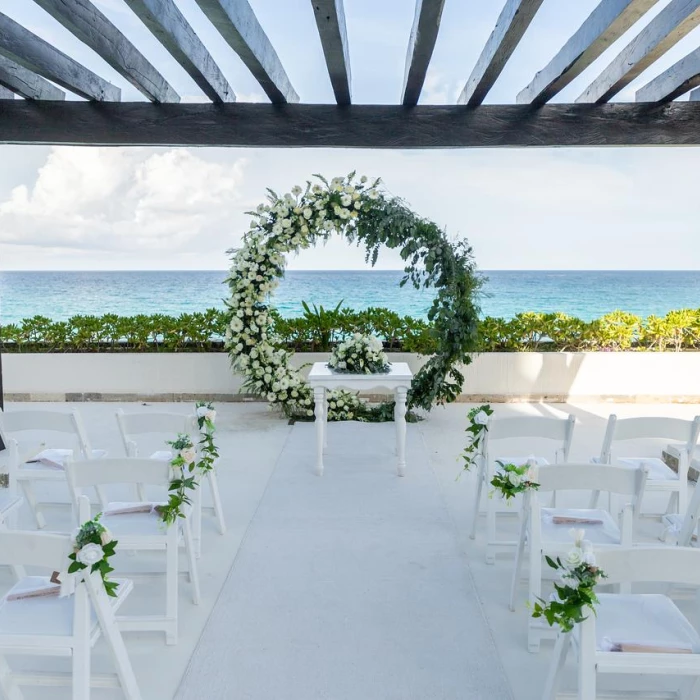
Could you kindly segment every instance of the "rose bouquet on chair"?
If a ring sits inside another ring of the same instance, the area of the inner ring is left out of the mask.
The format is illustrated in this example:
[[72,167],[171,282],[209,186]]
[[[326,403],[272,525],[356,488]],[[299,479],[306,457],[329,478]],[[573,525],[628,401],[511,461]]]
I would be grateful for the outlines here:
[[116,592],[119,584],[108,579],[108,575],[114,570],[109,563],[109,558],[113,556],[118,542],[114,540],[110,532],[99,521],[99,513],[95,518],[84,523],[74,534],[74,551],[68,556],[71,562],[66,573],[73,574],[89,568],[91,573],[99,572],[107,595],[116,597]]
[[469,424],[465,430],[470,435],[469,442],[465,448],[462,455],[464,462],[464,471],[468,471],[475,465],[477,457],[488,427],[489,418],[493,413],[493,409],[487,404],[472,409],[468,412],[467,417]]
[[574,540],[574,547],[563,562],[560,558],[545,557],[549,566],[559,573],[560,582],[554,584],[555,591],[548,601],[541,599],[533,605],[532,618],[544,618],[550,626],[557,625],[564,632],[570,632],[575,625],[585,620],[587,610],[595,613],[595,606],[599,602],[594,590],[601,579],[606,578],[605,573],[597,566],[590,542],[584,539],[585,530],[572,528],[571,533]]
[[495,462],[501,467],[501,471],[497,472],[492,479],[490,483],[494,488],[494,492],[498,493],[507,501],[513,498],[518,494],[531,490],[538,490],[539,484],[535,481],[536,469],[536,464],[529,460],[526,464],[519,466],[511,463]]
[[328,367],[338,373],[367,374],[389,373],[390,367],[387,356],[384,352],[382,341],[373,336],[365,336],[356,332],[352,337],[342,342],[335,347],[328,362]]

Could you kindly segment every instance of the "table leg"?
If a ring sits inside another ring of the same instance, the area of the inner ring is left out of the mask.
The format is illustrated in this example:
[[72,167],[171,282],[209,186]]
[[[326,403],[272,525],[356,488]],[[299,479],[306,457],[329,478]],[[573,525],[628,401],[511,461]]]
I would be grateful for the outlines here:
[[323,457],[325,417],[324,415],[325,409],[325,389],[322,387],[314,387],[315,414],[317,458],[316,459],[316,471],[319,476],[322,476],[324,471]]
[[324,400],[323,407],[324,405],[323,422],[323,431],[324,437],[323,446],[325,452],[328,445],[328,421],[329,403],[328,392],[324,391]]
[[398,387],[395,393],[395,410],[394,417],[396,425],[397,472],[399,476],[404,476],[406,463],[405,458],[406,424],[406,407],[407,389],[404,387]]

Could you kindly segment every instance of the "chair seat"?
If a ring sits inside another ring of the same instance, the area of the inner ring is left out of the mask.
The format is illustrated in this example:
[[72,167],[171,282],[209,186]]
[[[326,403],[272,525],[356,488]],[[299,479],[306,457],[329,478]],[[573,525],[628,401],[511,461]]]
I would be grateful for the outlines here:
[[[38,461],[28,461],[19,465],[19,469],[18,478],[22,480],[24,471],[25,478],[30,476],[40,478],[63,474],[65,461],[69,457],[74,454],[74,450],[60,448],[58,449],[46,449],[33,456],[32,459],[38,459],[44,452],[56,464],[48,464]],[[91,450],[91,459],[98,459],[104,458],[107,454],[107,450],[97,449]]]
[[[59,597],[51,596],[8,601],[5,595],[0,601],[0,646],[3,642],[3,637],[11,637],[15,639],[19,636],[57,637],[73,635],[73,616],[74,596]],[[22,579],[11,588],[8,594],[34,590],[50,585],[50,578],[41,576],[29,576]],[[118,583],[117,596],[108,598],[114,610],[117,610],[133,588],[132,581],[123,579],[113,579]],[[96,629],[98,623],[93,611],[92,620],[92,632]]]
[[[569,531],[573,528],[585,530],[585,538],[593,544],[604,545],[619,545],[621,541],[621,535],[619,527],[608,511],[601,509],[581,509],[541,508],[542,538],[544,542],[552,542],[566,544],[567,550],[571,548],[572,539]],[[602,523],[570,522],[555,523],[555,518],[562,518],[566,521],[579,520],[598,520]]]
[[158,450],[151,454],[149,458],[152,459],[165,461],[169,462],[173,459],[173,455],[172,451],[168,450]]
[[0,491],[0,519],[5,518],[22,504],[23,500],[21,497],[8,493],[5,488]]
[[141,536],[164,536],[166,532],[165,524],[158,514],[154,512],[129,513],[114,515],[108,514],[111,509],[141,505],[137,502],[110,502],[100,520],[103,525],[110,530],[118,541],[120,537]]
[[[598,651],[608,652],[615,651],[625,651],[625,645],[642,645],[641,650],[638,646],[636,651],[645,651],[649,653],[660,653],[665,649],[684,649],[696,654],[700,653],[700,635],[669,597],[659,594],[598,594],[600,603],[596,611],[596,646]],[[654,647],[647,650],[643,647]],[[633,651],[633,646],[627,649]]]
[[620,458],[617,460],[620,466],[631,468],[637,468],[641,466],[648,468],[648,479],[656,481],[678,481],[678,474],[665,464],[661,459],[652,457],[642,457],[640,458],[631,457],[627,458]]

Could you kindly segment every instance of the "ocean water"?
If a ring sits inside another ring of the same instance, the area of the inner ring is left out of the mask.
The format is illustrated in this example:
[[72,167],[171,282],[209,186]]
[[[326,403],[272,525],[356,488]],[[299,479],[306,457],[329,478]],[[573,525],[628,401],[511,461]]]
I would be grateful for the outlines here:
[[[0,323],[7,324],[35,315],[43,315],[56,320],[64,320],[74,315],[113,313],[123,315],[162,313],[174,315],[222,306],[227,290],[224,271],[154,271],[102,272],[0,272]],[[589,320],[619,308],[642,316],[664,314],[673,309],[700,307],[700,271],[484,271],[487,278],[481,303],[483,315],[510,317],[521,311],[563,312]],[[286,316],[302,315],[301,301],[332,307],[342,301],[345,306],[358,309],[374,306],[387,307],[403,315],[424,316],[432,300],[433,290],[416,290],[410,285],[399,288],[402,271],[289,271],[273,297],[273,304]]]

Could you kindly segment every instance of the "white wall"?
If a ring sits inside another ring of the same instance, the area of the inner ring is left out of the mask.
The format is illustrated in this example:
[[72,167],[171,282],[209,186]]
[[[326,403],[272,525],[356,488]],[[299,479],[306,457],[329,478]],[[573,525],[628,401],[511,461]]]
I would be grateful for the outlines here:
[[[477,356],[469,367],[465,368],[464,400],[563,400],[574,398],[579,400],[670,401],[700,402],[700,353],[612,353],[487,353]],[[223,400],[240,399],[241,378],[231,373],[228,357],[222,353],[160,353],[126,354],[3,354],[4,389],[8,400],[134,400],[142,398],[173,400],[210,396]],[[293,359],[297,366],[327,358],[323,354],[298,353]],[[392,360],[409,362],[415,372],[424,361],[416,355],[392,354]]]

